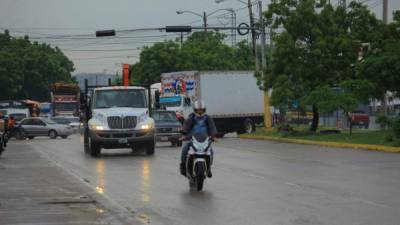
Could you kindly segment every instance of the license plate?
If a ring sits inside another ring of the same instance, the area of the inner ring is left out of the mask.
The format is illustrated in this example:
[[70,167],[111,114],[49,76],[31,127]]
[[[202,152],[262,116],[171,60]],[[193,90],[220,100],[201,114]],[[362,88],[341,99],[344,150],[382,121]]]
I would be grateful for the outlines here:
[[121,138],[123,139],[118,139],[118,143],[123,144],[129,143],[127,142],[129,141],[125,138]]
[[168,141],[168,137],[161,137],[160,140],[163,141]]

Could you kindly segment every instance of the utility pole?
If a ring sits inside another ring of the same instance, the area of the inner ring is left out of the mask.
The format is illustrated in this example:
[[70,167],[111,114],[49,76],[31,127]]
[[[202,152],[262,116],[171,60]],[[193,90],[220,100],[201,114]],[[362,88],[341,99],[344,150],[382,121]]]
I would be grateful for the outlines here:
[[[266,38],[265,26],[262,11],[262,2],[258,0],[259,15],[259,19],[261,27],[260,29],[261,33],[261,60],[262,69],[261,71],[263,75],[266,69],[266,58],[265,54]],[[272,120],[270,108],[269,95],[269,91],[267,87],[263,87],[266,89],[264,93],[264,126],[267,130],[271,130],[272,128]]]
[[204,31],[207,32],[207,16],[205,10],[203,13],[203,19],[204,27]]
[[[232,29],[231,31],[232,41],[232,46],[233,48],[236,44],[236,30]],[[232,17],[232,27],[236,27],[236,14],[234,10],[233,9],[229,10],[231,11]]]
[[265,53],[266,39],[266,35],[264,21],[262,11],[262,2],[260,1],[258,1],[259,14],[259,18],[261,29],[261,60],[262,70],[264,71],[266,68],[266,60]]
[[180,46],[182,49],[183,41],[183,32],[181,32],[180,35]]
[[383,0],[383,15],[382,13],[383,17],[383,21],[386,25],[388,21],[388,0]]
[[[256,34],[255,29],[251,29],[252,39],[253,54],[255,61],[255,70],[258,71],[259,71],[259,65],[257,53],[256,38]],[[254,20],[252,10],[252,4],[251,0],[248,0],[248,7],[250,19],[250,27],[253,28],[254,28]]]
[[[388,0],[383,0],[383,15],[382,13],[383,18],[382,18],[385,25],[387,24],[388,20]],[[383,113],[386,117],[387,113],[387,95],[386,90],[383,96],[381,105],[383,110]]]

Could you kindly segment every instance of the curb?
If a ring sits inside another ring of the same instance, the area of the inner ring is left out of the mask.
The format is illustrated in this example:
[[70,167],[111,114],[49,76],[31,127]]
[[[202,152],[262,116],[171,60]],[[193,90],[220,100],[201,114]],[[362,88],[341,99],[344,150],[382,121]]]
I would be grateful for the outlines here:
[[358,149],[376,151],[386,152],[393,153],[400,153],[400,147],[395,147],[378,145],[362,144],[338,143],[340,142],[317,141],[314,141],[297,139],[283,138],[277,137],[259,136],[249,135],[243,134],[245,135],[240,135],[239,137],[244,139],[263,140],[274,141],[278,142],[291,143],[309,145],[315,145],[328,147],[343,148],[347,148]]

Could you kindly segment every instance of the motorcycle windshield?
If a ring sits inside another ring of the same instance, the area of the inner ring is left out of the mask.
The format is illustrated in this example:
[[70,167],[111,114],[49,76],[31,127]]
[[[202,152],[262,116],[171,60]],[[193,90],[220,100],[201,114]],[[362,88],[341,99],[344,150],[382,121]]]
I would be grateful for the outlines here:
[[207,143],[208,142],[207,138],[208,140],[208,135],[204,134],[198,134],[194,133],[193,135],[192,133],[192,137],[198,142],[206,142],[207,139]]

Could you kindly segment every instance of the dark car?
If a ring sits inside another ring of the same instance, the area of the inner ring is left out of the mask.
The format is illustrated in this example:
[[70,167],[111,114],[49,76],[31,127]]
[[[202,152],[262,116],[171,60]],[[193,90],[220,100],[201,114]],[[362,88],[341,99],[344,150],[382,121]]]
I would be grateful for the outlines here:
[[17,127],[16,135],[15,135],[17,139],[22,139],[27,138],[31,139],[38,136],[48,136],[53,139],[57,138],[57,136],[61,136],[62,138],[66,138],[72,134],[72,129],[66,125],[58,124],[50,119],[46,118],[39,118],[37,117],[33,118],[34,117],[23,119]]
[[170,142],[174,146],[182,146],[182,141],[178,140],[181,136],[182,125],[179,121],[175,112],[173,111],[168,111],[161,110],[157,111],[154,111],[152,117],[155,120],[156,132],[157,141],[166,142]]

